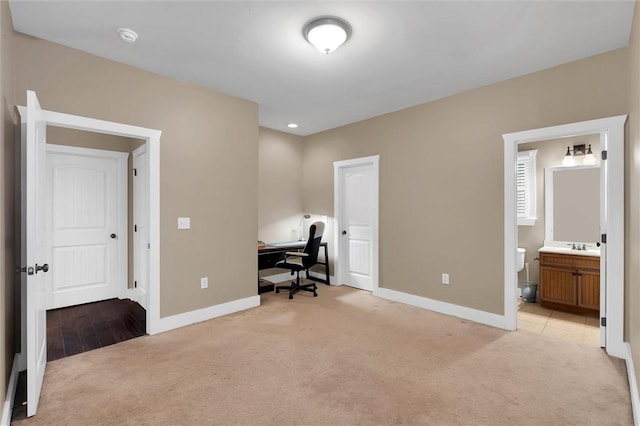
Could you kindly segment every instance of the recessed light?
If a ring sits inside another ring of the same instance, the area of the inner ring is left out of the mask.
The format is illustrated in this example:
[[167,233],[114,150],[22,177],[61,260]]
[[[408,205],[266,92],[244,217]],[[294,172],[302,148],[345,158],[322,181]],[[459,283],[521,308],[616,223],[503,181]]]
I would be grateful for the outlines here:
[[117,31],[119,36],[121,40],[127,43],[133,43],[137,40],[138,36],[138,34],[133,30],[126,28],[119,28]]
[[288,127],[293,129],[294,128],[298,128],[298,125],[295,123],[290,123],[289,122]]

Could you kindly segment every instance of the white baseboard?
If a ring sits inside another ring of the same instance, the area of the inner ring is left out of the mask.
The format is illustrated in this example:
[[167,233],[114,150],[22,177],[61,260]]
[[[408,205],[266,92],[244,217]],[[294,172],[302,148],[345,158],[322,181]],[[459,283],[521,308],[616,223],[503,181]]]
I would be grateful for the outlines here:
[[6,398],[4,404],[2,412],[2,416],[0,419],[0,426],[9,426],[11,422],[12,412],[16,389],[19,372],[19,354],[15,354],[12,367],[11,374],[9,380],[6,394]]
[[491,313],[427,298],[397,291],[385,288],[379,288],[377,294],[378,297],[441,313],[480,323],[498,328],[504,329],[505,324],[505,320],[504,316]]
[[256,307],[260,305],[260,296],[256,295],[241,299],[216,305],[209,307],[167,317],[160,318],[158,322],[158,326],[151,334],[155,334],[171,330],[192,324]]
[[629,343],[625,342],[624,344],[626,353],[625,356],[626,365],[627,369],[630,392],[634,422],[637,426],[640,422],[640,399],[638,391],[638,387],[635,373],[634,364],[631,351],[631,347]]

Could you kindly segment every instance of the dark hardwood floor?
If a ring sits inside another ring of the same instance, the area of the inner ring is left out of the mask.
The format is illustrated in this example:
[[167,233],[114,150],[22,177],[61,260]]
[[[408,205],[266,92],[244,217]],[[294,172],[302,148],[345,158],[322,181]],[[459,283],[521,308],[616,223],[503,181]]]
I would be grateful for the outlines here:
[[51,361],[94,349],[102,347],[144,335],[146,331],[146,312],[140,305],[129,300],[111,299],[103,301],[63,308],[47,311],[47,360]]

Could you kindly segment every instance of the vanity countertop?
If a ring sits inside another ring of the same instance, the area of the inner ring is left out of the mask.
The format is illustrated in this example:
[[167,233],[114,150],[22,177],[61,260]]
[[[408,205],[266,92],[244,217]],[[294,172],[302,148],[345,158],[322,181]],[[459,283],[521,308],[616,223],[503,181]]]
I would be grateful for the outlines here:
[[600,248],[590,248],[586,250],[580,250],[572,249],[569,247],[544,246],[538,250],[539,252],[564,254],[582,256],[600,257]]

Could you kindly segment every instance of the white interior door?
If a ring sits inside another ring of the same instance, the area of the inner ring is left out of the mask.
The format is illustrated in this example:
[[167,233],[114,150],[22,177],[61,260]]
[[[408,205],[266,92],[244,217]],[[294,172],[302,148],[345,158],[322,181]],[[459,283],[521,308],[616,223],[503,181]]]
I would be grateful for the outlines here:
[[27,364],[27,415],[32,416],[36,414],[46,366],[47,353],[46,334],[46,290],[44,276],[48,269],[46,254],[45,189],[46,124],[43,120],[39,103],[35,92],[27,91],[27,110],[20,109],[21,116],[26,114],[26,125],[22,134],[22,154],[23,158],[22,189],[23,258],[22,265],[26,267],[26,342]]
[[[607,192],[607,180],[608,172],[607,161],[601,159],[600,164],[600,232],[601,236],[607,233]],[[607,276],[607,244],[601,241],[600,246],[600,305],[599,318],[606,318]],[[606,349],[606,328],[600,319],[600,346]],[[607,150],[607,137],[605,133],[600,133],[600,144],[601,152]]]
[[343,211],[339,222],[340,256],[343,284],[369,291],[373,291],[373,273],[374,269],[373,252],[373,241],[374,209],[378,208],[374,204],[374,180],[373,165],[367,164],[358,166],[344,168],[341,173],[342,201]]
[[47,174],[48,194],[47,199],[49,247],[52,263],[55,267],[49,277],[47,308],[52,309],[92,302],[118,297],[121,290],[126,289],[126,257],[119,252],[126,249],[126,226],[121,223],[126,216],[126,163],[127,153],[54,145],[49,145],[47,149]]
[[136,300],[143,308],[147,309],[147,296],[149,281],[149,197],[148,189],[149,187],[149,173],[147,148],[146,144],[133,151],[134,182],[133,186],[134,196],[134,280]]

